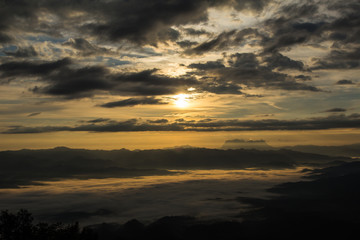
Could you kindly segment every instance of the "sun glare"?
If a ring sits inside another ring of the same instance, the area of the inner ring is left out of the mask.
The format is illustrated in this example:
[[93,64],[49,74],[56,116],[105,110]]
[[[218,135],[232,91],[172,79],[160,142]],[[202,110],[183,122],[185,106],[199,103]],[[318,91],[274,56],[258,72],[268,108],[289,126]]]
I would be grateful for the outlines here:
[[187,94],[179,94],[174,97],[175,101],[174,99],[174,104],[179,108],[186,108],[189,104],[187,97]]

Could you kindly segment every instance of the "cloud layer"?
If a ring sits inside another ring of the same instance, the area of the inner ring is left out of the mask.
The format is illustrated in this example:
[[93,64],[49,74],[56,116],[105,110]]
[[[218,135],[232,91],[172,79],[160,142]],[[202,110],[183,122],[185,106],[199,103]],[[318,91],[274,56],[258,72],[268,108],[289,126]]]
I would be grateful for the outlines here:
[[[321,117],[309,119],[295,120],[279,120],[275,119],[253,120],[239,120],[235,119],[229,120],[202,120],[196,121],[192,120],[188,121],[184,120],[171,122],[167,120],[157,121],[149,121],[145,122],[136,119],[132,119],[124,121],[114,121],[108,120],[102,121],[98,124],[94,123],[72,126],[41,126],[37,127],[15,126],[11,126],[2,133],[7,134],[45,133],[48,132],[69,131],[102,132],[159,131],[246,131],[269,130],[319,130],[343,128],[360,128],[360,114],[353,114],[351,115],[331,115],[327,117]],[[325,112],[338,112],[342,109],[331,109]]]

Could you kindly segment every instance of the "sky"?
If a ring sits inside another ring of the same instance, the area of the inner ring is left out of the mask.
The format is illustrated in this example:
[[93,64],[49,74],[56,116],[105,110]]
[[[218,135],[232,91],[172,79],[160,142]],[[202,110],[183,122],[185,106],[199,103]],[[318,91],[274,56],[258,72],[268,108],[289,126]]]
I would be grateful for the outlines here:
[[360,142],[360,107],[360,3],[356,0],[343,1],[333,0],[322,1],[232,0],[66,0],[62,1],[52,0],[0,0],[0,149],[45,148],[60,146],[102,149],[128,148],[133,149],[158,148],[184,145],[217,148],[229,139],[263,139],[273,146],[295,145],[300,144],[339,145]]

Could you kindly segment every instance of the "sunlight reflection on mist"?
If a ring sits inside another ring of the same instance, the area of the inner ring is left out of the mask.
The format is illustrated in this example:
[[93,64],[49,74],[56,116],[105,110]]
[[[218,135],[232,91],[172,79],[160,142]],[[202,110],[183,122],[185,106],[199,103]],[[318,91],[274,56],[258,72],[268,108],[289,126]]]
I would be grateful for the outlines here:
[[149,187],[160,184],[183,182],[197,180],[213,180],[226,181],[249,180],[266,180],[272,182],[284,180],[288,181],[301,175],[302,168],[295,169],[275,170],[258,170],[254,169],[242,170],[173,170],[168,170],[175,173],[174,175],[153,176],[149,176],[126,178],[85,179],[87,180],[71,179],[67,179],[56,181],[41,181],[37,182],[45,185],[35,185],[25,186],[19,189],[0,190],[1,193],[9,193],[41,191],[52,193],[89,192],[95,192],[99,191],[103,192],[109,192],[126,190],[131,189]]
[[137,177],[133,178],[114,178],[79,180],[69,179],[54,181],[40,182],[45,185],[35,185],[23,187],[19,189],[0,189],[1,198],[0,203],[0,209],[13,209],[26,208],[33,212],[38,219],[67,221],[67,216],[71,216],[85,224],[90,224],[102,222],[120,222],[135,218],[143,220],[152,220],[167,215],[190,215],[205,218],[226,218],[233,217],[248,207],[235,199],[239,196],[260,197],[270,196],[266,189],[282,182],[296,181],[303,175],[301,167],[296,169],[276,170],[202,170],[174,171],[175,175]]

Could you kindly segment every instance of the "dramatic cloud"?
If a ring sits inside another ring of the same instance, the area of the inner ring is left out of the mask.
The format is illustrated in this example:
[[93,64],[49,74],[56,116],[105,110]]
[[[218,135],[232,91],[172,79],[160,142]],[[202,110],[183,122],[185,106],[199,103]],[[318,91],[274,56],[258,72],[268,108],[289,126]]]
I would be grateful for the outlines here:
[[[176,121],[172,123],[168,121],[155,122],[151,121],[145,122],[136,119],[132,119],[125,121],[111,121],[98,124],[87,124],[75,126],[51,126],[37,127],[15,126],[11,126],[2,134],[14,134],[37,133],[64,131],[75,131],[98,132],[126,132],[149,131],[245,131],[268,130],[316,130],[325,129],[348,128],[360,128],[360,114],[353,114],[351,115],[331,115],[327,117],[312,118],[299,120],[279,120],[275,119],[253,120],[240,120],[236,119],[226,120],[187,121],[182,119]],[[156,124],[158,123],[165,123],[163,124]]]
[[9,56],[17,57],[21,58],[34,57],[38,56],[38,54],[32,45],[28,47],[23,48],[19,48],[14,52],[8,51],[4,51],[5,54]]
[[315,59],[314,67],[311,69],[358,69],[360,66],[360,46],[359,48],[350,50],[351,51],[345,50],[335,50],[331,51],[329,55],[326,57],[322,59]]
[[186,28],[184,29],[183,29],[186,34],[191,35],[197,36],[202,35],[210,35],[212,34],[203,29],[199,30],[197,30],[193,28]]
[[279,53],[275,53],[270,56],[265,57],[264,63],[265,62],[266,62],[268,67],[269,67],[272,69],[277,69],[281,70],[288,69],[292,69],[302,71],[304,71],[304,64],[300,61],[293,60]]
[[184,48],[188,48],[198,44],[198,43],[194,41],[184,40],[185,41],[180,41],[176,42],[180,47]]
[[271,34],[263,40],[264,52],[276,52],[298,44],[303,44],[320,36],[321,28],[323,24],[322,22],[318,20],[319,12],[318,13],[319,6],[306,1],[304,4],[297,4],[297,3],[285,5],[281,8],[278,11],[273,18],[268,19],[265,23],[266,27]]
[[[159,42],[174,41],[179,38],[179,32],[171,27],[189,24],[195,24],[207,20],[208,16],[208,9],[214,7],[225,6],[232,7],[239,11],[246,11],[257,12],[261,11],[271,1],[260,0],[256,1],[246,0],[222,0],[218,1],[204,0],[193,1],[189,0],[159,0],[151,1],[141,0],[125,1],[121,0],[107,1],[103,0],[97,1],[67,1],[59,2],[54,0],[35,2],[28,0],[22,0],[15,2],[1,2],[0,19],[0,42],[8,42],[12,39],[8,36],[8,32],[19,30],[27,32],[43,33],[55,36],[62,36],[65,29],[75,32],[77,31],[91,35],[101,39],[113,41],[126,40],[141,44],[150,44],[155,45]],[[39,17],[43,13],[56,16],[57,21]],[[192,31],[190,27],[187,34],[206,34],[206,31],[196,30]]]
[[200,55],[208,52],[211,51],[223,50],[231,46],[240,45],[238,44],[243,44],[248,40],[253,40],[257,38],[260,38],[261,36],[256,29],[251,28],[247,28],[239,31],[234,30],[226,32],[223,32],[220,34],[215,38],[206,42],[202,43],[195,47],[190,49],[185,50],[185,54],[190,55]]
[[[104,37],[114,41],[122,39],[127,39],[134,42],[141,43],[149,43],[154,45],[158,42],[174,41],[178,39],[179,33],[175,30],[170,26],[179,26],[190,23],[193,24],[207,20],[208,14],[207,10],[211,7],[224,6],[231,6],[240,11],[244,10],[253,11],[260,11],[266,6],[269,1],[252,1],[246,0],[238,1],[228,0],[214,1],[204,0],[194,1],[188,0],[162,1],[158,0],[154,1],[135,0],[130,2],[122,1],[110,2],[100,8],[105,14],[101,16],[103,21],[102,23],[95,23],[85,24],[83,28],[100,37]],[[205,31],[198,30],[191,31],[189,27],[187,34],[197,35],[206,34]]]
[[161,123],[166,123],[170,122],[166,119],[159,119],[155,120],[147,120],[147,122],[152,123],[156,123],[163,124]]
[[4,33],[1,33],[0,31],[0,43],[6,43],[11,42],[12,38]]
[[[88,131],[92,132],[133,131],[224,131],[275,129],[322,129],[311,117],[311,113],[323,111],[333,114],[356,109],[359,88],[341,87],[357,84],[356,77],[360,68],[359,14],[360,6],[357,0],[350,0],[345,3],[337,1],[311,1],[231,0],[159,0],[149,1],[145,0],[39,1],[24,0],[0,1],[0,81],[2,88],[1,111],[7,114],[1,126],[4,132],[15,132]],[[83,122],[74,119],[79,125],[73,126],[60,124],[71,118],[70,113],[76,113],[88,120],[100,113],[110,117],[114,110],[127,119],[142,119],[146,120]],[[339,126],[334,119],[329,120],[329,127],[325,124],[323,129],[346,127],[341,121],[348,122],[348,127],[356,126],[356,116],[338,116]],[[272,117],[272,120],[250,121],[233,119],[253,116]],[[60,117],[56,123],[51,124],[50,108]],[[170,116],[177,118],[190,118],[195,122],[173,122]],[[185,107],[175,104],[178,96],[184,96]],[[152,119],[170,118],[165,122],[147,121],[146,116]],[[223,120],[202,122],[202,118],[218,118]],[[60,106],[69,115],[63,114],[53,105]],[[145,111],[136,108],[128,111],[131,106],[141,106]],[[336,108],[326,110],[325,106],[336,106]],[[15,127],[7,128],[12,122]],[[34,114],[41,111],[40,117]],[[21,114],[24,118],[16,118]],[[304,119],[292,121],[288,119]]]
[[355,84],[350,80],[342,79],[344,80],[340,80],[335,83],[338,85],[350,85]]
[[194,68],[200,70],[210,70],[214,69],[223,68],[225,67],[222,61],[220,60],[216,61],[209,61],[205,63],[194,63],[189,65],[188,67],[190,68]]
[[64,68],[72,63],[70,59],[66,58],[60,60],[52,62],[41,62],[21,61],[17,62],[13,61],[4,63],[0,65],[1,79],[4,79],[8,77],[30,77],[37,76],[42,77],[57,71],[58,70],[63,70]]
[[205,71],[204,75],[214,76],[218,78],[216,82],[222,84],[222,86],[229,84],[233,90],[237,89],[235,83],[250,87],[280,89],[292,91],[295,90],[316,91],[320,91],[318,88],[296,81],[296,78],[286,74],[271,70],[274,68],[295,68],[299,70],[303,70],[303,65],[301,62],[292,60],[280,54],[275,55],[275,57],[271,57],[265,58],[265,63],[272,67],[266,67],[258,60],[258,56],[252,53],[236,53],[223,60],[227,61],[228,67],[225,67],[222,61],[220,60],[214,62],[210,62],[194,64],[189,65],[190,68],[195,68],[201,71]]
[[28,113],[27,117],[31,117],[36,116],[42,113],[40,112],[37,112],[29,114]]
[[[355,1],[350,1],[345,4],[340,4],[335,1],[326,5],[324,4],[316,4],[306,0],[303,4],[296,3],[285,5],[277,11],[274,17],[269,19],[264,23],[271,35],[265,38],[263,43],[265,52],[276,52],[280,50],[285,50],[297,45],[307,44],[311,45],[327,41],[333,41],[333,47],[338,48],[347,48],[347,50],[357,47],[351,44],[359,44],[358,38],[359,30],[359,4]],[[324,15],[323,8],[326,8],[339,13],[336,17],[332,15]],[[334,52],[331,57],[337,55],[337,57],[345,57]],[[290,11],[292,14],[288,14]]]
[[94,123],[107,122],[111,120],[112,119],[104,118],[96,118],[98,119],[89,120],[84,122],[90,123]]
[[90,43],[86,40],[82,38],[78,38],[72,39],[72,38],[67,41],[68,42],[63,43],[64,46],[69,46],[75,49],[80,51],[80,54],[84,56],[95,55],[95,54],[100,55],[106,54],[111,52],[108,49],[99,47]]
[[[358,200],[350,202],[358,177],[358,164],[324,168],[351,161],[359,155],[358,137],[360,133],[359,95],[360,53],[360,0],[302,0],[36,0],[0,0],[0,149],[5,149],[0,154],[0,209],[29,208],[39,220],[76,222],[79,218],[87,224],[122,221],[142,217],[149,223],[159,216],[193,215],[211,218],[237,217],[233,209],[249,210],[252,203],[260,220],[260,226],[252,221],[239,223],[206,221],[196,222],[187,217],[167,217],[146,226],[134,220],[117,228],[114,224],[99,224],[99,238],[132,238],[128,231],[145,234],[138,239],[154,238],[224,239],[287,237],[301,229],[307,229],[299,237],[308,238],[315,225],[319,230],[315,234],[320,240],[334,229],[346,237],[347,233],[337,226],[358,226]],[[6,150],[14,149],[55,147],[59,146],[120,149],[92,151],[62,147],[45,150]],[[269,190],[283,195],[272,198],[264,190],[285,179],[293,182]],[[315,181],[294,182],[303,175],[315,177]],[[328,213],[308,220],[323,210]],[[319,142],[323,145],[340,145],[336,147],[315,146]],[[332,181],[338,183],[332,195]],[[166,237],[174,228],[177,235]],[[266,200],[249,198],[267,196]],[[312,171],[304,167],[324,169]],[[281,149],[286,143],[293,146]],[[174,145],[187,147],[166,148]],[[300,207],[293,211],[290,205]],[[212,148],[195,148],[188,145]],[[220,148],[225,139],[230,139]]]
[[109,102],[99,106],[107,108],[122,107],[130,107],[138,105],[150,105],[167,104],[167,102],[164,102],[160,99],[158,99],[151,97],[147,98],[129,98],[124,100],[112,102]]
[[346,112],[347,110],[343,108],[332,108],[330,109],[329,109],[323,112]]
[[132,95],[149,96],[158,95],[175,94],[180,91],[184,91],[189,87],[199,85],[198,81],[192,78],[175,78],[156,74],[157,69],[145,70],[141,72],[127,73],[113,73],[108,68],[101,66],[92,66],[79,68],[75,68],[75,64],[69,59],[64,59],[54,62],[8,62],[0,65],[0,71],[3,82],[5,80],[10,81],[17,77],[38,77],[42,83],[47,84],[44,86],[37,86],[31,90],[34,92],[56,96],[63,96],[69,98],[78,98],[89,97],[100,91],[108,91],[115,94],[127,96]]

